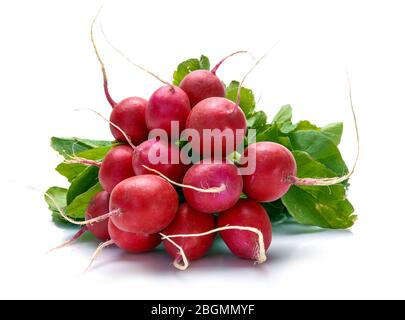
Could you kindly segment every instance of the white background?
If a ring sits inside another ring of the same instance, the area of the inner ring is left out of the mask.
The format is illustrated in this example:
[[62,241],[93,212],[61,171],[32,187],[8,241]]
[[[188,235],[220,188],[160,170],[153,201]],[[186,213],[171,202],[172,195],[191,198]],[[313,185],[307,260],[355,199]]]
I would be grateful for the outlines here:
[[[90,273],[81,275],[96,244],[90,236],[73,246],[46,256],[45,251],[70,236],[74,229],[62,230],[53,225],[41,194],[28,189],[28,185],[44,190],[49,186],[67,184],[52,168],[61,160],[48,146],[51,135],[110,139],[107,123],[93,114],[75,109],[93,108],[107,115],[111,110],[103,95],[100,70],[92,49],[89,36],[90,23],[100,4],[96,1],[37,1],[0,1],[0,83],[1,125],[0,188],[1,210],[0,273],[0,298],[162,298],[171,299],[204,298],[217,299],[242,298],[405,298],[404,226],[405,222],[403,156],[405,93],[405,55],[403,1],[147,1],[107,1],[100,18],[111,41],[135,61],[169,79],[178,62],[204,53],[214,62],[232,51],[248,48],[256,58],[266,52],[276,41],[281,40],[246,82],[262,98],[258,107],[273,116],[282,104],[292,103],[295,120],[308,119],[320,125],[335,121],[344,121],[345,127],[341,150],[349,165],[355,157],[355,135],[350,114],[345,69],[349,70],[361,134],[361,157],[349,193],[359,219],[352,231],[322,231],[283,227],[276,229],[268,263],[259,266],[232,256],[223,248],[216,248],[208,258],[192,263],[189,270],[181,272],[173,268],[168,257],[161,252],[144,255],[130,255],[113,248],[106,249]],[[118,100],[131,95],[149,96],[160,84],[154,79],[131,66],[106,46],[98,25],[96,35],[109,72],[112,94]],[[224,64],[218,73],[226,82],[240,78],[253,62],[249,57],[238,56]]]

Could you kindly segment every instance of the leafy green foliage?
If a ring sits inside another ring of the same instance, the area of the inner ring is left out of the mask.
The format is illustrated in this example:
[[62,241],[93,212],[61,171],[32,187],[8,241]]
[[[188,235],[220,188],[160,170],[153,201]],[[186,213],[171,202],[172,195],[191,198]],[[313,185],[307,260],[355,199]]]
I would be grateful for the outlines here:
[[76,197],[85,192],[93,186],[98,183],[98,177],[99,167],[89,166],[76,177],[72,182],[68,190],[67,195],[67,204],[69,205]]
[[99,183],[97,183],[91,187],[84,192],[75,197],[73,201],[67,206],[66,210],[66,214],[70,217],[77,219],[84,219],[86,210],[89,203],[94,195],[99,192],[103,190],[102,189]]
[[[260,127],[257,133],[257,141],[272,141],[282,144],[292,151],[297,164],[298,177],[310,177],[314,178],[333,177],[346,174],[348,170],[337,146],[340,142],[343,129],[342,123],[333,123],[321,128],[306,120],[293,124],[292,119],[292,106],[286,105],[281,108],[271,123]],[[338,185],[327,187],[301,186],[292,186],[288,192],[282,199],[281,203],[277,201],[277,206],[270,204],[264,204],[271,218],[278,217],[287,211],[298,223],[326,228],[339,228],[343,229],[351,227],[357,218],[353,213],[353,207],[346,198],[346,182]]]
[[[239,106],[244,112],[247,118],[252,114],[254,110],[256,105],[254,96],[253,91],[244,87],[241,88],[240,101]],[[239,86],[239,82],[235,81],[232,81],[226,89],[226,98],[232,101],[236,102],[237,98],[237,94]]]
[[[67,178],[70,183],[81,173],[87,168],[87,166],[79,164],[68,163],[62,162],[54,169],[59,173]],[[113,147],[119,144],[112,144],[108,146],[99,147],[85,150],[76,154],[77,157],[93,160],[98,160],[96,161],[102,160],[109,150]]]
[[191,72],[197,70],[209,70],[210,68],[210,63],[209,58],[203,55],[198,59],[189,59],[180,63],[177,68],[173,75],[173,84],[178,86],[183,79],[187,75]]
[[52,217],[54,222],[57,223],[63,223],[67,224],[68,223],[60,214],[59,209],[61,210],[65,210],[66,206],[66,199],[67,189],[58,187],[50,187],[46,192],[47,195],[43,196],[45,200],[48,205],[49,209],[52,213]]
[[[85,211],[90,200],[97,192],[101,191],[101,187],[98,181],[98,167],[90,167],[85,165],[62,162],[56,167],[56,171],[67,178],[70,184],[68,188],[53,187],[48,190],[48,194],[53,198],[46,197],[47,202],[52,213],[53,219],[55,223],[68,223],[60,214],[55,204],[56,203],[60,209],[64,210],[65,214],[74,219],[83,219]],[[94,140],[75,138],[65,138],[51,137],[51,144],[52,148],[68,160],[74,156],[86,159],[101,161],[109,150],[119,144],[111,141]]]
[[276,200],[276,201],[268,203],[262,203],[263,208],[264,207],[268,214],[273,225],[275,225],[283,223],[289,219],[290,215],[287,209],[283,204],[281,200]]
[[65,138],[51,137],[51,147],[61,155],[66,158],[67,157],[72,156],[80,152],[87,150],[96,148],[101,147],[111,146],[113,143],[110,141],[97,140],[93,140],[77,138]]
[[[354,209],[350,203],[346,198],[346,191],[344,185],[340,184],[327,187],[303,186],[292,186],[286,195],[282,198],[282,202],[286,207],[295,220],[302,224],[312,225],[326,228],[343,229],[351,227],[354,223],[357,217],[353,214]],[[301,151],[294,151],[293,154],[297,163],[298,177],[333,177],[337,174],[310,156],[307,152]]]

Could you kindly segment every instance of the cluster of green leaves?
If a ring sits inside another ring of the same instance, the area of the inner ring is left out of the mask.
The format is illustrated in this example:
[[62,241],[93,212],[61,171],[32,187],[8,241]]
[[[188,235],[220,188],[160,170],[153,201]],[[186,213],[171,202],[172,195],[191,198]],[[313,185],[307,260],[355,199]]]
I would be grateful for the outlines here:
[[[256,110],[256,102],[252,90],[241,87],[240,106],[247,118],[248,128],[256,130],[256,136],[248,136],[245,140],[246,145],[261,141],[270,141],[279,143],[291,150],[297,163],[298,177],[322,178],[340,176],[346,174],[348,170],[338,148],[343,130],[343,124],[339,122],[320,127],[306,120],[292,123],[292,109],[290,105],[284,105],[270,122],[265,112]],[[336,228],[343,229],[351,227],[357,218],[353,213],[354,209],[346,197],[348,182],[328,187],[300,186],[292,186],[286,195],[274,202],[263,204],[273,223],[281,223],[292,219],[301,224],[316,226],[324,228]],[[52,187],[47,192],[53,199],[45,198],[56,222],[64,222],[59,213],[60,208],[70,217],[79,220],[83,219],[87,205],[94,194],[102,190],[98,181],[98,168],[63,162],[56,167],[56,171],[65,177],[70,184],[68,188]],[[110,141],[89,140],[76,138],[54,138],[50,141],[52,148],[68,160],[73,156],[100,161],[115,143]],[[210,70],[210,61],[205,55],[198,59],[189,59],[179,64],[173,75],[173,84],[178,85],[188,73],[198,69]],[[236,102],[239,83],[233,80],[226,88],[226,98]]]
[[[52,187],[47,190],[47,194],[51,197],[45,197],[53,216],[54,221],[62,223],[67,222],[60,215],[59,210],[61,209],[71,218],[78,220],[83,220],[87,206],[93,196],[98,192],[102,190],[98,180],[98,167],[62,162],[54,169],[66,178],[70,184],[68,188]],[[102,160],[107,152],[114,146],[114,142],[108,141],[92,140],[76,138],[63,138],[51,137],[51,147],[67,160],[73,157],[78,157],[97,161]]]

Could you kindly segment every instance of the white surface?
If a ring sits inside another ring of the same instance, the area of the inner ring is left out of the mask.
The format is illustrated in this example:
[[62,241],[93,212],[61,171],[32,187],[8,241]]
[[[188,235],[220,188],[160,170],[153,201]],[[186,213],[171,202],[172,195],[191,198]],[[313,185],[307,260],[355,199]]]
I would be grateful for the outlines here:
[[[186,58],[207,54],[213,62],[236,49],[250,49],[255,56],[260,56],[279,39],[278,45],[245,83],[263,96],[259,106],[273,116],[282,104],[292,103],[296,119],[307,119],[320,124],[342,120],[346,126],[341,149],[348,164],[352,163],[355,151],[353,126],[349,110],[345,69],[349,69],[353,87],[353,97],[360,122],[362,154],[357,171],[351,182],[350,197],[360,218],[351,231],[324,231],[304,233],[286,228],[276,231],[268,263],[258,266],[218,252],[205,259],[193,263],[187,272],[179,272],[170,266],[170,259],[163,254],[129,255],[110,248],[103,253],[90,273],[81,275],[96,244],[90,240],[49,255],[44,252],[69,236],[74,231],[58,229],[54,226],[41,195],[24,187],[31,185],[43,190],[50,186],[66,183],[52,169],[61,160],[49,147],[49,136],[78,136],[92,138],[109,138],[108,126],[92,113],[72,111],[78,108],[94,108],[108,115],[109,107],[103,96],[100,71],[89,41],[89,24],[100,3],[93,1],[0,1],[0,82],[2,119],[1,124],[2,150],[0,159],[2,239],[0,243],[0,298],[213,298],[405,298],[404,211],[403,165],[405,61],[403,2],[385,1],[204,1],[164,1],[108,2],[101,18],[105,30],[113,42],[136,61],[169,79],[177,63]],[[107,47],[98,31],[98,39],[110,76],[112,94],[118,99],[131,95],[149,96],[160,83],[130,66]],[[228,61],[218,73],[227,81],[240,77],[252,62],[243,56]]]

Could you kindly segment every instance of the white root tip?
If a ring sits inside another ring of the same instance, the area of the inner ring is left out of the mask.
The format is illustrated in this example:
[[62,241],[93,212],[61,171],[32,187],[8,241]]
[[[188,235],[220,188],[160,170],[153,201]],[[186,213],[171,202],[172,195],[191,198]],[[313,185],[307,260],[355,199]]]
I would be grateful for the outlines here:
[[206,189],[195,187],[195,186],[178,183],[172,180],[159,171],[151,168],[145,165],[142,165],[145,169],[158,175],[170,183],[179,187],[191,189],[195,191],[201,192],[204,193],[219,193],[226,190],[226,186],[227,185],[223,184],[217,187],[206,188]]
[[97,248],[93,254],[89,263],[87,267],[83,273],[87,273],[91,268],[96,259],[101,253],[104,248],[114,244],[114,241],[110,240],[100,244]]
[[83,226],[72,238],[53,248],[47,251],[47,255],[48,254],[52,252],[66,247],[71,245],[72,244],[77,240],[88,230],[86,226]]
[[175,259],[173,262],[173,266],[179,270],[183,271],[187,269],[189,266],[190,265],[187,257],[182,247],[175,242],[167,236],[162,233],[159,233],[162,238],[162,240],[166,239],[167,240],[178,249],[178,254],[179,252],[180,257]]

